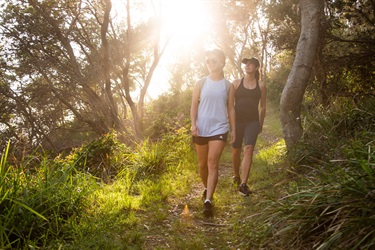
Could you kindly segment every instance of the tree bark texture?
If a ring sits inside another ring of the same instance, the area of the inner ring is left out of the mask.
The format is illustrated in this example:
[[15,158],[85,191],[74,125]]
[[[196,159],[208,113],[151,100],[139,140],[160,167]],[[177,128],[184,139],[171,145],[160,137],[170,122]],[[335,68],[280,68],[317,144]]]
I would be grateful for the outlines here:
[[303,133],[300,115],[301,111],[301,106],[314,61],[316,56],[320,35],[319,29],[324,5],[324,0],[316,0],[312,1],[308,0],[300,0],[301,22],[301,32],[296,51],[296,56],[290,73],[286,85],[283,90],[280,103],[281,121],[285,141],[288,149],[294,146],[300,139]]

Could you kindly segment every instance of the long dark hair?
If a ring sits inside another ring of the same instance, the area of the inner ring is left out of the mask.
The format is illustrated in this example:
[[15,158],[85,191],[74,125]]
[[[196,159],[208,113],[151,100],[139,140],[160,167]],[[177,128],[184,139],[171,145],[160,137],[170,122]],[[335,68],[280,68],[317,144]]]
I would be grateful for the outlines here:
[[254,64],[257,67],[259,68],[255,71],[255,76],[257,81],[261,80],[260,79],[260,63],[258,59],[253,57],[253,58],[250,59],[250,63]]
[[256,80],[259,81],[260,79],[260,71],[259,67],[257,71],[256,69],[255,76]]

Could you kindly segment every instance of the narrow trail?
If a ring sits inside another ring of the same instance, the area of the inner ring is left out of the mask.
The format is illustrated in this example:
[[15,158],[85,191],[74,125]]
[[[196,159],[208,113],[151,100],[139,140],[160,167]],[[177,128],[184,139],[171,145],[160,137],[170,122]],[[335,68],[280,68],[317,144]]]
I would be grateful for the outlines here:
[[[166,216],[161,224],[149,226],[144,224],[145,230],[146,240],[144,245],[146,249],[174,249],[179,248],[185,244],[189,245],[200,236],[204,242],[204,249],[239,249],[237,239],[233,239],[230,232],[240,223],[243,223],[250,218],[253,214],[246,214],[245,218],[243,212],[244,207],[251,210],[251,206],[261,198],[262,194],[256,194],[246,197],[241,197],[232,181],[233,172],[232,167],[232,163],[228,156],[231,148],[227,146],[225,150],[227,155],[226,159],[221,159],[219,170],[219,179],[213,200],[215,209],[213,218],[204,218],[202,213],[203,209],[203,201],[202,196],[203,186],[199,179],[191,185],[191,193],[181,197],[171,197],[166,204],[165,210]],[[271,134],[262,133],[262,137],[265,142],[263,147],[269,146],[277,142],[279,138]],[[184,216],[184,209],[187,204],[188,208],[188,216]],[[255,155],[260,149],[256,148]]]
[[[215,241],[220,241],[220,235],[233,227],[232,223],[228,221],[230,214],[216,211],[219,209],[223,209],[223,207],[219,208],[220,205],[218,201],[214,201],[216,212],[214,218],[205,218],[202,213],[203,209],[202,188],[202,184],[199,182],[195,182],[191,188],[192,192],[185,197],[176,197],[168,203],[168,214],[162,225],[159,225],[157,229],[150,231],[151,235],[147,235],[147,239],[145,243],[146,249],[175,249],[174,244],[176,233],[179,234],[179,240],[188,242],[198,235],[203,234],[207,240],[207,246],[203,249],[217,249],[209,245]],[[219,181],[223,181],[231,176],[231,166],[227,163],[221,165],[222,171],[220,170]],[[184,209],[187,204],[189,216],[184,215]],[[179,231],[178,233],[175,232],[176,224]],[[155,231],[159,232],[155,235]],[[219,195],[217,192],[215,195]]]

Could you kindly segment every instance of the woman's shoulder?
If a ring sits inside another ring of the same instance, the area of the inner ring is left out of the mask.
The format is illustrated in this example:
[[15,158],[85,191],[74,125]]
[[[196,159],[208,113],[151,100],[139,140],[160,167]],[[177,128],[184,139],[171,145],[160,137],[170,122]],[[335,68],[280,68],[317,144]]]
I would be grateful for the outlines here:
[[233,80],[232,84],[233,84],[236,89],[238,89],[236,88],[240,85],[242,78],[238,79]]
[[198,84],[203,85],[201,84],[205,83],[207,76],[200,78],[197,80],[196,79],[196,84]]

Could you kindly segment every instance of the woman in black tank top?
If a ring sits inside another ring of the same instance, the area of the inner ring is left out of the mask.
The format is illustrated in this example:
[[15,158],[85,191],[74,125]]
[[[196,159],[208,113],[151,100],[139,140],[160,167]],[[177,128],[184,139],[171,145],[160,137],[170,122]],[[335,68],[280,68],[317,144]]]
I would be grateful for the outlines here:
[[[246,196],[251,193],[247,184],[252,163],[253,153],[258,134],[262,131],[266,108],[266,86],[259,80],[259,69],[260,65],[258,60],[254,58],[249,59],[245,59],[241,62],[246,65],[245,70],[246,76],[241,79],[237,79],[233,83],[236,90],[235,97],[236,129],[236,137],[235,141],[232,145],[232,155],[234,175],[234,182],[239,185],[239,194]],[[241,164],[241,154],[243,143],[244,145],[243,152],[244,150],[243,158]],[[241,178],[240,175],[240,163],[241,165]]]
[[259,121],[259,109],[258,111],[259,101],[261,96],[261,92],[259,86],[259,80],[256,81],[256,85],[254,89],[249,89],[244,87],[244,77],[242,79],[239,86],[236,91],[235,96],[235,102],[236,120],[239,121],[244,122]]

